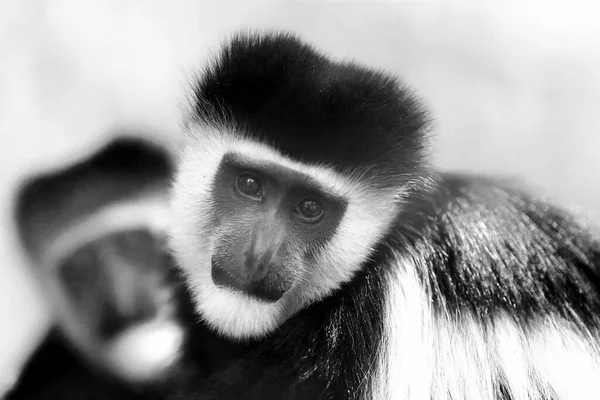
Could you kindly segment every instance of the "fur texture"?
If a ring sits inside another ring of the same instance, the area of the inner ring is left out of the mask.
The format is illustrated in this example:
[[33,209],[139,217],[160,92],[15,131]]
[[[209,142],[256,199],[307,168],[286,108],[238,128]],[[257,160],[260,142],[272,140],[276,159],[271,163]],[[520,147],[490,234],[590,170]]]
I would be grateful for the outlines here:
[[[398,79],[349,63],[334,62],[290,34],[274,34],[235,36],[197,80],[188,128],[188,139],[173,188],[172,248],[185,276],[193,303],[204,322],[198,325],[196,349],[189,352],[191,362],[203,371],[178,391],[184,398],[207,399],[515,399],[590,399],[599,397],[600,246],[598,240],[562,211],[499,182],[483,178],[437,174],[425,166],[423,154],[427,129],[426,114]],[[349,203],[334,239],[324,247],[312,266],[310,276],[275,304],[267,304],[215,287],[210,277],[211,237],[211,182],[221,158],[228,152],[256,163],[276,163],[313,178],[324,188]]]
[[229,132],[243,132],[255,141],[272,147],[285,156],[309,165],[325,164],[344,175],[367,174],[371,185],[398,187],[406,183],[406,177],[420,166],[424,152],[424,134],[428,126],[425,110],[407,88],[396,77],[383,72],[365,68],[354,63],[333,61],[292,34],[277,33],[258,35],[236,35],[223,47],[215,61],[205,69],[195,84],[191,114],[192,120],[218,128],[230,127]]
[[[399,269],[391,274],[385,340],[387,344],[374,388],[393,388],[392,396],[385,392],[373,398],[496,399],[560,399],[595,398],[600,395],[600,389],[594,383],[600,375],[599,315],[600,311],[599,242],[566,214],[548,204],[537,201],[500,183],[484,178],[444,175],[427,198],[408,202],[413,206],[388,235],[386,245],[399,261]],[[402,378],[389,382],[395,376]]]
[[86,218],[56,233],[54,237],[46,241],[46,246],[40,253],[40,257],[52,273],[63,257],[69,256],[74,250],[83,245],[110,233],[128,229],[145,228],[158,235],[163,234],[168,228],[168,213],[165,205],[167,201],[162,193],[144,196],[139,199],[133,199],[128,202],[121,202],[109,205],[105,208],[92,213]]
[[[183,154],[173,193],[172,221],[189,221],[184,224],[174,223],[171,230],[171,244],[179,264],[191,285],[199,312],[209,324],[223,334],[235,338],[261,337],[271,332],[286,319],[301,308],[328,295],[351,278],[372,251],[373,247],[386,231],[396,211],[398,191],[384,190],[375,191],[355,177],[345,177],[324,166],[303,164],[289,159],[265,145],[251,141],[233,132],[226,134],[204,126],[190,132],[189,142]],[[311,273],[303,277],[302,285],[294,287],[277,303],[269,304],[216,286],[212,281],[210,273],[213,250],[210,238],[214,233],[210,223],[211,181],[223,156],[231,151],[248,161],[274,163],[310,176],[331,193],[348,200],[349,206],[333,239],[310,267]]]
[[[497,187],[478,187],[491,182],[443,175],[436,190],[420,201],[420,211],[400,213],[393,227],[357,275],[327,298],[302,310],[279,327],[278,331],[263,340],[237,349],[242,353],[231,358],[224,368],[212,376],[212,383],[196,387],[193,393],[201,398],[248,398],[399,399],[594,399],[600,394],[595,382],[600,375],[598,326],[598,286],[597,263],[598,244],[577,225],[562,214],[550,213],[547,205],[527,199],[526,205],[546,210],[540,220],[522,219],[512,234],[505,223],[505,207],[514,207],[511,212],[523,216],[523,197],[505,191],[505,198],[499,197]],[[521,284],[512,286],[509,279],[494,282],[483,272],[489,267],[509,276],[515,281],[531,274],[532,264],[525,259],[506,257],[502,251],[513,246],[525,246],[529,252],[547,260],[549,269],[544,273],[553,279],[547,283],[538,277],[531,287],[547,294],[537,298],[534,312]],[[448,281],[450,276],[454,285],[465,285],[466,290],[483,286],[489,290],[487,303],[470,306],[467,300],[456,301],[456,296],[475,299],[474,295],[439,283]],[[502,247],[488,237],[474,241],[469,249],[460,241],[476,231],[495,234]],[[541,231],[548,224],[579,239],[575,247],[564,238]],[[465,249],[458,258],[448,257],[450,249]],[[544,241],[559,246],[555,251],[546,253]],[[522,293],[521,301],[503,302],[517,292]],[[489,205],[474,197],[489,192]],[[504,261],[500,264],[482,263],[480,257]],[[455,196],[458,185],[465,197]],[[463,235],[451,234],[459,226]]]
[[164,238],[168,223],[166,191],[169,182],[171,163],[167,155],[152,143],[127,137],[112,141],[80,162],[49,173],[33,177],[23,185],[16,199],[15,220],[23,247],[28,253],[55,315],[56,330],[64,344],[51,341],[50,346],[67,347],[81,359],[84,366],[106,372],[121,380],[144,384],[157,378],[176,362],[185,332],[177,320],[176,286],[172,281],[172,266],[164,248]]

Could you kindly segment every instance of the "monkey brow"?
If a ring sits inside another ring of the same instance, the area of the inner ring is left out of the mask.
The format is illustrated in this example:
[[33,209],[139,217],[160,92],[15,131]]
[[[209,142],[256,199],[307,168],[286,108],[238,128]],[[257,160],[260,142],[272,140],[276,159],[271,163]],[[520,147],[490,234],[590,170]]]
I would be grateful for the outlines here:
[[316,192],[335,201],[342,202],[346,200],[332,193],[329,189],[309,175],[305,173],[288,168],[272,161],[253,161],[247,159],[238,153],[230,152],[223,154],[222,163],[242,169],[246,169],[260,175],[275,178],[282,182],[291,182],[293,186],[300,186]]

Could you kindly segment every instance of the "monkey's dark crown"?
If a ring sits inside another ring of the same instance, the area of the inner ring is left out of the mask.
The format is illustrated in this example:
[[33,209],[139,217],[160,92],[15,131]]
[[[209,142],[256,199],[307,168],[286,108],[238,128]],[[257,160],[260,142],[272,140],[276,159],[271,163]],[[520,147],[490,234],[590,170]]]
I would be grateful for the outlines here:
[[304,43],[295,35],[283,33],[241,34],[236,36],[223,47],[214,63],[206,68],[194,88],[194,118],[218,128],[233,125],[258,141],[274,146],[286,155],[299,161],[328,164],[340,171],[368,168],[370,172],[395,181],[400,175],[412,171],[420,165],[426,122],[425,112],[410,92],[393,76],[348,62],[336,62]]

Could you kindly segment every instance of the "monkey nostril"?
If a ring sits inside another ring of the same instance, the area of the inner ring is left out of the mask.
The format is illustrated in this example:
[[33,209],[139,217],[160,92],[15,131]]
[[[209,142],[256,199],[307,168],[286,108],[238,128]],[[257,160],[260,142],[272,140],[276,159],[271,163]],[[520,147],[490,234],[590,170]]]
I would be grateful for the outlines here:
[[267,275],[268,271],[274,269],[272,266],[265,262],[260,262],[252,269],[251,279],[255,281],[259,281],[264,279]]
[[262,284],[255,284],[257,285],[252,285],[248,291],[248,293],[260,299],[264,300],[268,302],[275,302],[281,298],[285,294],[286,290],[281,289]]
[[236,279],[229,273],[217,263],[213,262],[211,270],[211,276],[214,283],[218,286],[232,287],[232,288],[240,290],[244,290],[244,285]]
[[238,291],[246,293],[261,300],[269,302],[274,302],[278,300],[284,295],[287,290],[268,284],[265,279],[271,267],[269,263],[261,263],[253,265],[250,269],[246,269],[244,278],[234,276],[217,262],[212,262],[211,276],[215,285],[222,287],[230,288]]

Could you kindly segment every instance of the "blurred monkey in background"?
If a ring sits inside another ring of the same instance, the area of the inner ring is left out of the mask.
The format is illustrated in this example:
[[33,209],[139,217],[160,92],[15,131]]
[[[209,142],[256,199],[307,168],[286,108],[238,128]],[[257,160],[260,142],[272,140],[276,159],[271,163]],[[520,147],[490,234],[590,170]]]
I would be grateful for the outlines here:
[[[171,258],[165,246],[168,220],[167,196],[171,167],[168,155],[156,146],[138,139],[121,138],[113,141],[85,160],[61,170],[32,178],[23,185],[18,195],[16,217],[20,236],[55,314],[56,326],[60,339],[90,373],[105,377],[107,385],[124,383],[132,388],[150,386],[165,378],[179,359],[185,335],[178,316],[177,284]],[[78,386],[77,379],[72,379],[66,386]]]

